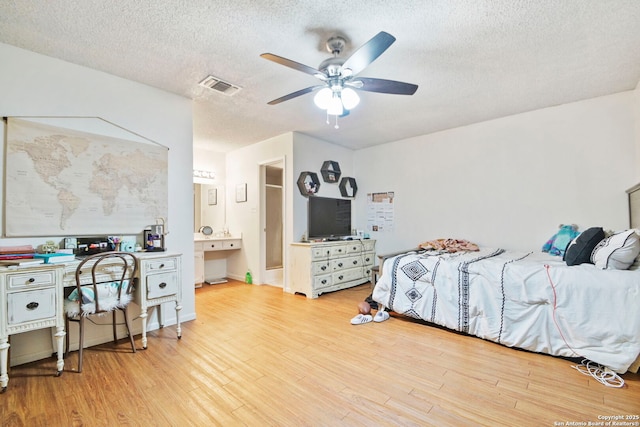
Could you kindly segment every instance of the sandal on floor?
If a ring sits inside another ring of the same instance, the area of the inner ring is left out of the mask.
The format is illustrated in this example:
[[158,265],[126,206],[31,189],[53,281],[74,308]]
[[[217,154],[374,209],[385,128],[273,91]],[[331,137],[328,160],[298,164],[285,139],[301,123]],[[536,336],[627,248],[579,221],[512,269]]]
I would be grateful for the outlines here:
[[356,325],[368,323],[372,321],[373,319],[371,315],[369,314],[363,315],[365,314],[359,314],[352,318],[350,322],[352,325]]
[[378,311],[373,319],[374,322],[382,322],[388,319],[389,319],[390,316],[388,312],[384,310],[380,310],[382,311]]

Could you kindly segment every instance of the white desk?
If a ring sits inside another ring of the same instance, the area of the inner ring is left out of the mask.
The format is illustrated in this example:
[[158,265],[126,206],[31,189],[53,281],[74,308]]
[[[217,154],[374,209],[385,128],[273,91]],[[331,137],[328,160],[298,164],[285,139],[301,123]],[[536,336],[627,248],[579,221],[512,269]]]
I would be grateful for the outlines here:
[[237,250],[242,247],[242,240],[241,236],[232,236],[222,237],[206,236],[200,233],[194,233],[194,249],[195,283],[196,287],[202,286],[202,284],[205,280],[205,253],[221,251]]
[[62,374],[64,365],[63,350],[65,332],[64,327],[63,305],[62,266],[48,265],[42,265],[25,268],[0,268],[0,393],[6,391],[9,379],[8,374],[8,350],[10,346],[8,340],[10,335],[46,328],[56,327],[55,337],[57,352],[57,376]]
[[[73,261],[68,263],[18,268],[0,268],[0,394],[6,390],[8,383],[8,363],[9,335],[40,329],[55,327],[55,346],[57,350],[57,376],[62,374],[64,366],[64,317],[63,304],[65,287],[75,287],[75,272],[80,261]],[[181,254],[165,252],[134,253],[139,260],[138,283],[135,293],[135,302],[140,306],[142,323],[142,347],[147,349],[147,323],[149,314],[157,307],[160,327],[165,326],[161,305],[167,302],[175,302],[177,338],[181,339],[181,331],[179,313],[182,308]],[[108,267],[98,272],[98,280],[108,281],[113,279]],[[90,266],[87,266],[86,280],[90,280]]]
[[[181,339],[181,331],[179,313],[182,308],[181,301],[182,294],[181,265],[181,254],[166,252],[138,252],[134,254],[139,259],[138,280],[133,300],[140,306],[140,317],[142,321],[142,348],[147,349],[147,322],[152,311],[157,308],[160,327],[164,327],[164,319],[162,311],[162,304],[169,302],[175,302],[176,318],[176,328],[177,338]],[[75,287],[75,271],[80,261],[73,262],[64,264],[64,287]],[[107,270],[99,272],[98,280],[103,281],[113,280]],[[87,278],[90,278],[90,265],[87,269]]]

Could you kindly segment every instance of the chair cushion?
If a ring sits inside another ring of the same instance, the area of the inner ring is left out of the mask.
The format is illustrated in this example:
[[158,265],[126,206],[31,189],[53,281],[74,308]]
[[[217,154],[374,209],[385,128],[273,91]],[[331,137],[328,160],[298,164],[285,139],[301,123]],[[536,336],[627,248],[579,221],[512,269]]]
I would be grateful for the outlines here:
[[[98,299],[101,311],[111,311],[119,308],[123,308],[132,301],[131,295],[123,292],[120,298],[118,298],[118,282],[106,282],[97,284]],[[95,297],[92,285],[86,285],[82,287],[82,311],[84,315],[94,314],[96,311]],[[68,316],[74,317],[80,314],[80,302],[77,288],[64,300],[64,309]],[[122,283],[125,288],[128,286],[128,281],[126,280]]]

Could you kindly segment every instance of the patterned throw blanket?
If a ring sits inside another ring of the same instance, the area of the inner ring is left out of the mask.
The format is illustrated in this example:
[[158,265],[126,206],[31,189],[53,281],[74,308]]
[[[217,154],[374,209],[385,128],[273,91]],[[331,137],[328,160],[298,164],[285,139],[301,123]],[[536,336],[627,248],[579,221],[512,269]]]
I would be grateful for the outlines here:
[[461,251],[479,251],[479,247],[475,244],[466,240],[463,240],[447,238],[448,239],[438,239],[424,242],[419,245],[420,249],[430,250],[434,250],[446,252],[453,253]]

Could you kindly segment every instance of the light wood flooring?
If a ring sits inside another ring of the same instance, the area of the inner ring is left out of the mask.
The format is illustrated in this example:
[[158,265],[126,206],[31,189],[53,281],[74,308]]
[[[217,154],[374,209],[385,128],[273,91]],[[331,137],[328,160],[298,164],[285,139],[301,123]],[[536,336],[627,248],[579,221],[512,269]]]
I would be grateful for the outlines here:
[[173,326],[149,333],[149,348],[133,354],[123,338],[115,348],[111,343],[86,349],[83,374],[76,373],[77,352],[73,352],[66,361],[64,374],[56,379],[54,358],[11,368],[9,388],[0,398],[1,426],[218,426],[553,426],[602,421],[599,416],[640,414],[640,377],[636,374],[624,374],[626,385],[621,389],[608,388],[570,368],[572,361],[516,350],[395,316],[385,322],[353,326],[348,322],[356,313],[356,305],[370,293],[369,284],[325,295],[315,300],[283,293],[279,288],[232,283],[206,286],[196,291],[197,320],[183,323],[183,338],[178,342]]

